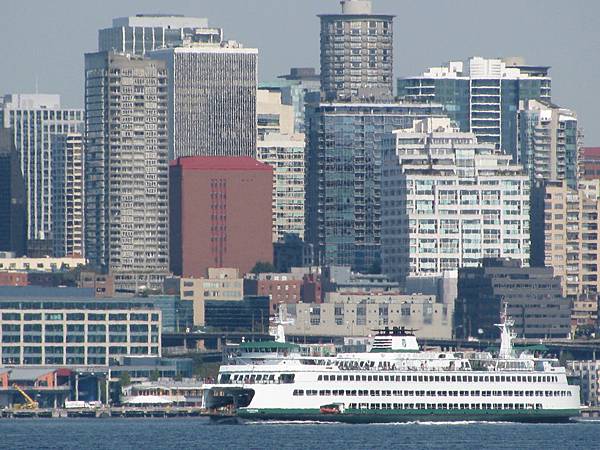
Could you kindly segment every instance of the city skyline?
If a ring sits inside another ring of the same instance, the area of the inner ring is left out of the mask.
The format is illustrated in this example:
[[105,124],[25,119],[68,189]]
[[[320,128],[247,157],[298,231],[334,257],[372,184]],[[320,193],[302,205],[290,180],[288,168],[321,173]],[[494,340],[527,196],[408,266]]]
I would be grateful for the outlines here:
[[[19,45],[5,48],[5,59],[17,70],[0,74],[0,83],[6,92],[36,92],[55,93],[62,95],[66,107],[81,107],[83,103],[83,53],[96,50],[97,30],[111,26],[112,18],[142,13],[170,13],[207,18],[209,25],[226,29],[226,38],[243,42],[245,46],[259,48],[259,81],[269,81],[284,73],[292,66],[318,66],[319,59],[318,14],[339,12],[339,2],[310,0],[302,2],[266,0],[206,2],[202,4],[184,0],[165,5],[159,1],[130,2],[126,5],[110,0],[99,5],[86,5],[64,0],[51,4],[35,3],[35,14],[31,14],[33,3],[4,5],[3,15],[9,19],[0,34],[6,37],[20,35]],[[594,74],[600,69],[600,61],[587,57],[600,49],[600,35],[595,28],[594,19],[600,12],[600,3],[583,2],[575,9],[566,3],[552,0],[539,7],[540,2],[520,2],[510,0],[498,7],[490,2],[469,0],[458,3],[431,0],[427,2],[378,0],[373,4],[373,13],[396,14],[394,33],[394,78],[401,76],[416,76],[429,67],[439,65],[450,60],[463,60],[471,56],[496,57],[523,56],[528,63],[552,66],[550,73],[553,79],[553,101],[577,112],[585,133],[585,145],[593,145],[600,141],[600,131],[594,125],[600,121],[600,115],[593,106],[594,93],[599,92],[594,84]],[[17,29],[24,23],[32,23],[31,29],[43,30],[43,22],[56,24],[52,34],[31,32],[25,35]],[[426,28],[417,18],[433,8],[438,14],[428,14]],[[504,33],[503,23],[510,27],[511,34]],[[494,24],[487,19],[493,15]]]

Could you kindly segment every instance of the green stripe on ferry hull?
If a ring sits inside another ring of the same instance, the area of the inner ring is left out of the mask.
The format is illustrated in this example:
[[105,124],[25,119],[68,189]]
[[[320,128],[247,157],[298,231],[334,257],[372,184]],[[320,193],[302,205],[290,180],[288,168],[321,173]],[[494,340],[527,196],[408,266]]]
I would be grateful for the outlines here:
[[572,417],[579,416],[579,409],[542,410],[433,410],[429,409],[415,410],[358,410],[348,409],[342,414],[322,414],[319,409],[285,409],[267,408],[263,409],[249,408],[241,408],[236,411],[239,418],[255,420],[292,420],[296,421],[303,420],[354,423],[372,423],[426,421],[493,421],[516,422],[567,422]]

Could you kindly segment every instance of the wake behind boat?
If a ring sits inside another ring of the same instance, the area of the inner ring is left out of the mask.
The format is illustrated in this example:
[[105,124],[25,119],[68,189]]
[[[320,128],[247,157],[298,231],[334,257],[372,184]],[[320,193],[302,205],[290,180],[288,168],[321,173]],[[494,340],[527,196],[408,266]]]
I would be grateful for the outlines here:
[[255,420],[305,420],[362,423],[420,421],[481,421],[562,422],[580,414],[579,387],[568,384],[565,370],[556,359],[536,357],[525,352],[517,356],[512,345],[513,335],[510,329],[513,322],[505,318],[499,326],[501,333],[501,345],[497,358],[486,352],[449,352],[421,351],[415,336],[403,328],[383,329],[373,338],[366,352],[327,355],[327,347],[308,354],[302,352],[300,346],[285,342],[281,331],[279,341],[243,343],[228,363],[220,368],[217,384],[209,387],[207,407],[233,407],[239,417]]

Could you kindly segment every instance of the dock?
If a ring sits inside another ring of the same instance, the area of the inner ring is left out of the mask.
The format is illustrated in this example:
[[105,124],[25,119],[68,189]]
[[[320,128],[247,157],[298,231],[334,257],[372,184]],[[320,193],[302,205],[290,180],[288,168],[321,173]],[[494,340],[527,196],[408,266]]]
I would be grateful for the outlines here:
[[167,407],[145,407],[109,406],[111,407],[93,408],[48,408],[26,409],[5,409],[0,411],[0,418],[74,418],[166,418],[189,417],[202,417],[216,419],[227,419],[234,418],[235,414],[229,411],[210,410],[198,407],[175,406]]

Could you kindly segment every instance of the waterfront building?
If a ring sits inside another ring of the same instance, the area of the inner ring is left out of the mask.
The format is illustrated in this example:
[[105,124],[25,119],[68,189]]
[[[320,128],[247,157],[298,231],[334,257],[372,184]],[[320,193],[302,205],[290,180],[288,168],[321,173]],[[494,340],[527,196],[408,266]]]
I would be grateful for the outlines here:
[[532,182],[536,180],[546,180],[551,181],[566,180],[569,187],[576,188],[578,179],[578,157],[580,150],[582,138],[582,133],[578,126],[577,115],[572,111],[555,105],[547,101],[536,100],[520,101],[520,108],[518,114],[519,145],[520,160]]
[[282,273],[261,273],[259,274],[248,274],[244,279],[244,293],[247,295],[268,296],[270,300],[270,310],[271,314],[276,314],[280,305],[291,303],[298,303],[302,301],[301,295],[303,283],[303,278],[300,274]]
[[342,14],[319,14],[321,24],[320,45],[321,89],[325,101],[371,99],[388,100],[393,97],[393,15],[373,14],[370,0],[341,0]]
[[457,338],[465,338],[471,336],[482,338],[496,338],[498,333],[496,324],[500,321],[501,313],[505,307],[508,315],[515,323],[513,329],[518,336],[524,338],[563,338],[570,335],[570,315],[571,309],[569,300],[562,295],[561,277],[555,276],[551,267],[522,267],[520,260],[502,259],[483,259],[480,267],[459,268],[458,289],[458,296],[455,309],[455,330]]
[[586,296],[591,295],[597,296],[600,291],[600,275],[599,271],[600,257],[598,222],[600,211],[600,180],[581,180],[576,189],[569,188],[567,180],[539,183],[534,186],[532,193],[532,217],[531,236],[532,244],[531,265],[553,267],[555,275],[561,278],[564,294],[569,300],[574,302],[582,295]]
[[521,167],[512,163],[511,158],[492,144],[479,143],[474,133],[460,132],[448,118],[434,118],[415,122],[411,128],[396,130],[388,140],[383,165],[382,210],[382,272],[401,282],[409,276],[424,273],[433,275],[463,267],[477,267],[482,258],[499,257],[511,257],[528,266],[530,249],[529,206],[530,187],[528,178]]
[[357,292],[378,293],[399,291],[400,287],[399,283],[391,280],[385,275],[379,274],[369,274],[353,272],[349,266],[325,266],[321,268],[321,282],[324,293],[337,292]]
[[72,269],[85,266],[87,262],[85,258],[79,257],[62,257],[58,258],[50,257],[37,258],[23,257],[16,257],[15,253],[5,252],[0,252],[0,272],[6,271],[31,272],[52,272]]
[[367,272],[380,265],[381,203],[381,177],[384,137],[395,129],[410,127],[414,120],[435,116],[442,116],[441,105],[402,103],[318,103],[307,106],[306,200],[305,204],[306,218],[306,229],[305,240],[314,246],[317,263],[323,265],[350,265],[356,271]]
[[596,407],[600,406],[600,361],[593,359],[595,360],[573,361],[567,361],[567,368],[571,380],[580,387],[581,400],[581,404]]
[[0,127],[13,129],[13,142],[20,159],[20,168],[24,179],[27,202],[27,252],[29,256],[53,256],[53,215],[52,192],[54,176],[54,158],[53,137],[58,134],[82,132],[83,128],[83,110],[61,107],[60,95],[42,94],[7,94],[0,103]]
[[171,159],[186,156],[245,156],[256,157],[257,124],[256,110],[257,100],[257,65],[258,49],[244,48],[238,43],[233,41],[222,41],[222,30],[215,30],[212,39],[192,40],[179,47],[156,50],[149,53],[151,57],[165,62],[169,75],[168,79],[169,155]]
[[257,262],[272,262],[273,255],[272,238],[272,206],[273,172],[272,167],[248,157],[200,157],[179,158],[171,163],[170,172],[171,208],[170,212],[171,270],[175,275],[198,278],[204,276],[209,267],[236,267],[242,274],[249,272]]
[[27,233],[27,200],[20,162],[20,158],[15,148],[12,135],[12,130],[0,127],[0,251],[12,252],[19,256],[24,255],[26,251]]
[[173,405],[178,406],[205,407],[203,402],[205,389],[204,382],[194,378],[184,379],[178,381],[170,378],[160,378],[155,381],[143,381],[139,383],[132,384],[123,388],[123,403],[128,406],[136,406],[140,407]]
[[193,325],[198,327],[205,326],[206,322],[205,310],[207,301],[217,302],[218,301],[227,301],[238,302],[243,300],[244,296],[244,280],[240,277],[238,268],[215,268],[209,267],[205,273],[199,277],[173,277],[165,280],[165,287],[167,292],[172,292],[181,298],[182,303],[191,303],[193,310]]
[[592,179],[600,179],[600,147],[582,147],[579,156],[579,167],[580,177],[587,180]]
[[92,290],[73,288],[0,287],[0,310],[2,320],[0,357],[3,365],[108,365],[109,358],[126,355],[161,356],[161,311],[144,299],[135,300],[126,298],[101,300],[95,298]]
[[285,316],[293,322],[284,326],[286,335],[295,336],[367,336],[377,329],[399,327],[413,329],[418,337],[427,338],[449,339],[452,335],[452,327],[453,305],[446,305],[436,302],[435,296],[414,294],[407,295],[396,293],[328,293],[322,304],[312,303],[287,304]]
[[86,81],[85,102],[86,140],[85,165],[85,251],[92,266],[114,275],[116,289],[134,291],[141,287],[159,288],[165,275],[169,272],[168,175],[167,72],[165,63],[137,56],[100,52],[85,54],[85,77]]
[[98,30],[98,51],[112,51],[116,53],[127,53],[139,55],[144,55],[148,52],[159,48],[179,46],[183,44],[185,38],[194,34],[197,29],[204,29],[208,27],[208,21],[204,18],[188,17],[180,15],[172,15],[138,14],[134,16],[114,18],[112,22],[112,27]]
[[304,239],[305,219],[304,197],[305,193],[305,143],[303,134],[287,134],[269,133],[257,142],[257,160],[272,167],[273,171],[272,218],[273,242],[284,238],[286,234],[295,234]]
[[219,301],[207,300],[205,303],[205,327],[222,331],[243,332],[243,331],[267,334],[269,329],[269,296],[246,296],[240,301],[218,300]]
[[282,81],[273,83],[261,83],[260,87],[266,87],[272,89],[277,89],[281,92],[282,104],[293,106],[294,116],[294,133],[305,133],[306,129],[305,124],[305,105],[312,97],[318,101],[320,94],[320,75],[316,73],[315,68],[291,68],[289,74],[277,76]]
[[58,257],[69,256],[84,256],[84,223],[83,210],[84,194],[83,135],[79,133],[64,133],[53,136],[53,165],[54,171],[52,183],[53,231],[54,256]]
[[435,102],[443,105],[449,117],[459,125],[460,131],[474,133],[480,143],[491,143],[513,156],[515,163],[520,162],[517,141],[517,113],[520,102],[532,99],[551,101],[551,79],[548,73],[550,67],[525,65],[524,61],[519,58],[491,59],[476,56],[463,61],[454,61],[440,67],[432,67],[419,76],[398,79],[397,91],[398,97],[413,101]]

